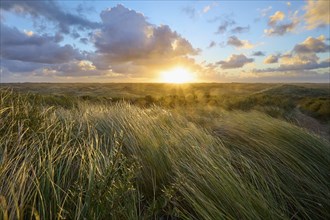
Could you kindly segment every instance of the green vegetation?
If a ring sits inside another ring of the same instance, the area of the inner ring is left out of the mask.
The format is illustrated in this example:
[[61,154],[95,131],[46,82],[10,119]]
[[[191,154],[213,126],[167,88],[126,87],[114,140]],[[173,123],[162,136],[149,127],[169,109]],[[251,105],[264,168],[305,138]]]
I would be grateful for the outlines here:
[[[87,95],[82,88],[77,97],[61,93],[54,95],[41,89],[39,93],[24,94],[16,88],[14,92],[7,89],[0,90],[0,219],[329,219],[330,202],[330,143],[326,138],[296,125],[295,111],[299,104],[303,110],[312,113],[320,111],[320,115],[330,114],[312,106],[319,102],[329,103],[329,99],[324,99],[323,89],[307,87],[313,91],[313,96],[299,96],[277,93],[273,94],[268,85],[227,86],[234,94],[224,93],[224,88],[218,88],[214,85],[191,85],[173,94],[164,95],[162,84],[159,92],[149,87],[151,94],[138,95],[131,87],[141,87],[141,92],[150,85],[123,85],[135,95],[124,97],[117,94]],[[316,116],[320,120],[326,125],[327,121],[322,117]],[[165,102],[167,97],[173,101],[172,105]],[[236,95],[236,99],[222,98]]]
[[210,106],[216,107],[227,110],[240,110],[245,111],[256,110],[268,114],[273,117],[292,120],[292,115],[296,109],[326,124],[330,122],[330,114],[329,110],[330,102],[330,88],[328,84],[298,84],[294,85],[280,84],[242,84],[236,83],[226,84],[208,83],[178,85],[158,84],[127,84],[129,83],[115,84],[45,84],[24,83],[26,84],[6,84],[0,85],[0,87],[9,88],[20,93],[24,93],[28,92],[35,95],[34,97],[50,105],[58,105],[64,107],[72,107],[77,100],[88,101],[92,103],[100,103],[111,104],[124,101],[141,107],[149,107],[155,105],[168,109],[172,109],[192,107],[192,108]]

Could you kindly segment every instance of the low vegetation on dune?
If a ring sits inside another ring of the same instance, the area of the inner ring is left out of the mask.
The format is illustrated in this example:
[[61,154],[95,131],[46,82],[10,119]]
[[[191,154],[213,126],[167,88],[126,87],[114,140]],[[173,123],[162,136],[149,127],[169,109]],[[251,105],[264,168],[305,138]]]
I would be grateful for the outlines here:
[[[290,118],[284,106],[272,111],[284,113],[277,117],[259,109],[274,109],[270,102],[262,103],[263,98],[258,99],[259,105],[251,107],[248,112],[238,108],[224,108],[220,111],[215,105],[206,105],[202,108],[191,108],[187,105],[183,108],[168,108],[155,104],[160,98],[151,97],[153,104],[147,106],[135,105],[127,101],[111,102],[86,98],[60,97],[48,95],[22,94],[6,89],[1,89],[0,97],[0,219],[197,219],[330,219],[330,172],[330,144],[328,140],[290,122]],[[307,100],[303,106],[310,106]],[[296,98],[300,102],[304,99]]]

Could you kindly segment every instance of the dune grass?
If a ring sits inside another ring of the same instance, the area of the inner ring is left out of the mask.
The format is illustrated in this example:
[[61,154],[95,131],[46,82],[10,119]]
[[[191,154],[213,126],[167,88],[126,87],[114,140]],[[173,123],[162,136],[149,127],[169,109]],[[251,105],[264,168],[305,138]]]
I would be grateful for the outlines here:
[[19,95],[7,90],[1,90],[0,98],[0,219],[329,219],[330,202],[330,147],[329,142],[289,123],[255,112],[248,113],[236,112],[224,113],[222,118],[216,118],[217,129],[212,132],[202,127],[191,118],[174,110],[170,111],[157,107],[141,108],[125,103],[119,103],[112,105],[99,104],[76,100],[65,100],[65,106],[51,106],[32,95]]

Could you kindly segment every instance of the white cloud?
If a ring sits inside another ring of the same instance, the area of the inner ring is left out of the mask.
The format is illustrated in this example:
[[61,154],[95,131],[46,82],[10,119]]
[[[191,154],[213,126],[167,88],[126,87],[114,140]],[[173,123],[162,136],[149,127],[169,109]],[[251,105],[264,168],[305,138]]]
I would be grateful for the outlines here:
[[330,50],[330,46],[325,43],[325,36],[323,35],[321,35],[317,38],[309,37],[300,44],[298,44],[294,47],[293,51],[296,53],[301,53],[299,54],[306,53],[316,53],[327,52]]
[[280,35],[280,36],[285,34],[289,32],[292,32],[295,28],[297,24],[295,23],[289,23],[287,24],[280,25],[273,27],[275,28],[266,29],[265,28],[264,33],[270,36],[276,35]]
[[205,6],[202,11],[204,14],[207,13],[213,8],[219,5],[217,4],[219,3],[214,2],[213,3]]
[[252,45],[248,40],[241,40],[239,39],[235,36],[230,36],[227,41],[227,45],[229,45],[239,48],[246,49],[250,49],[254,47],[253,43]]
[[269,17],[268,23],[269,29],[265,29],[264,32],[266,35],[271,36],[278,35],[280,36],[290,32],[293,32],[300,22],[297,16],[298,12],[299,11],[294,12],[293,15],[289,16],[286,22],[283,22],[285,18],[286,17],[284,13],[280,11],[277,11],[276,13]]
[[269,55],[269,56],[265,58],[264,63],[267,64],[277,63],[278,61],[278,56],[274,55]]
[[91,55],[91,59],[97,68],[102,69],[111,69],[118,72],[127,73],[134,73],[136,74],[157,68],[177,62],[181,62],[185,63],[192,61],[186,57],[189,55],[197,55],[200,51],[192,47],[189,41],[180,36],[177,32],[172,31],[170,27],[166,25],[157,26],[148,22],[143,14],[127,8],[121,5],[116,5],[118,6],[102,11],[101,15],[102,23],[102,28],[93,34],[93,41],[97,50],[96,54]]
[[273,14],[275,15],[271,15],[269,18],[269,20],[268,24],[272,26],[273,25],[275,25],[278,21],[282,21],[285,17],[285,14],[284,13],[280,11],[277,11]]
[[259,9],[257,10],[259,11],[261,16],[264,17],[266,17],[271,10],[272,10],[272,6],[268,6],[267,8]]
[[108,72],[107,71],[103,71],[97,70],[93,63],[91,61],[87,60],[82,60],[78,61],[73,61],[66,63],[54,66],[50,66],[43,69],[42,73],[49,72],[50,72],[54,75],[59,76],[78,76],[76,77],[83,76],[97,76],[104,75]]
[[305,39],[302,43],[295,45],[293,49],[289,52],[283,55],[272,55],[266,58],[264,62],[267,63],[279,63],[279,67],[273,68],[261,69],[253,70],[256,72],[283,72],[283,71],[287,72],[294,71],[294,72],[299,71],[315,70],[321,69],[330,68],[330,59],[329,57],[320,61],[320,58],[316,55],[319,53],[325,52],[330,50],[330,46],[324,43],[325,37],[322,35],[317,38],[309,37]]
[[24,30],[24,33],[28,36],[30,37],[34,35],[34,32],[32,31]]
[[307,29],[311,30],[321,26],[330,24],[329,13],[330,15],[330,1],[328,0],[307,0],[307,5],[303,8],[306,12],[304,17],[307,24]]
[[207,13],[211,8],[211,6],[209,5],[205,6],[203,9],[203,13]]
[[227,60],[223,61],[221,61],[217,62],[217,64],[222,66],[220,67],[223,69],[231,69],[240,68],[249,63],[251,63],[255,60],[252,58],[247,58],[245,55],[241,54],[232,54]]

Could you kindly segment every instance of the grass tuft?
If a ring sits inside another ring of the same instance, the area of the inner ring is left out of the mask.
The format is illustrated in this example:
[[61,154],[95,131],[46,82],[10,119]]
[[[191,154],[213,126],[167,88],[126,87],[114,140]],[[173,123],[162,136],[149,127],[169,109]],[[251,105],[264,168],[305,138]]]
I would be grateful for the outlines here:
[[[33,94],[19,95],[9,90],[0,90],[0,219],[198,219],[329,219],[330,201],[329,175],[328,168],[330,164],[330,146],[328,141],[292,124],[258,112],[222,112],[213,118],[213,131],[201,127],[201,121],[174,110],[165,110],[159,107],[142,108],[123,102],[112,104],[92,103],[87,100],[67,99],[62,102],[75,104],[55,105],[44,102],[42,96],[36,98]],[[208,119],[211,124],[213,114],[209,114]]]

